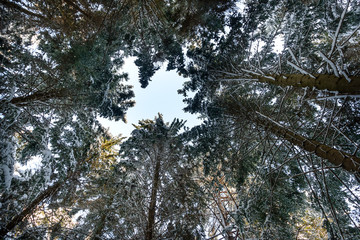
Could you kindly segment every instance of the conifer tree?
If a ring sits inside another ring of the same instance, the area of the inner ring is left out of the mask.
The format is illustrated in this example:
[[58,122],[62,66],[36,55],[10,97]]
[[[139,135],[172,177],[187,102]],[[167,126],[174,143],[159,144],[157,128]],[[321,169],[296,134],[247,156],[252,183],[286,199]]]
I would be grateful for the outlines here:
[[[188,104],[187,111],[200,113],[207,117],[208,121],[201,130],[206,133],[211,132],[218,135],[203,135],[204,142],[211,142],[213,137],[219,151],[209,151],[210,157],[203,158],[209,169],[216,169],[221,166],[222,171],[232,175],[231,179],[241,179],[237,188],[240,193],[239,207],[233,216],[237,223],[237,228],[248,238],[255,237],[265,239],[284,238],[296,234],[295,230],[281,224],[292,221],[288,218],[303,207],[315,208],[324,219],[323,226],[326,230],[330,239],[356,238],[357,231],[356,214],[360,202],[353,189],[358,186],[359,158],[357,151],[358,137],[354,135],[347,125],[356,113],[355,107],[359,90],[358,70],[346,66],[356,66],[358,61],[343,52],[347,45],[353,49],[351,42],[357,41],[356,34],[359,25],[351,19],[358,14],[356,1],[336,2],[324,1],[320,4],[316,1],[301,4],[290,2],[261,1],[245,3],[243,12],[230,16],[228,33],[216,40],[208,33],[204,33],[201,38],[201,43],[189,50],[187,55],[192,59],[187,68],[187,74],[191,79],[180,92],[186,97],[188,91],[195,91],[195,97],[185,99]],[[222,160],[223,146],[236,145],[245,140],[254,141],[254,145],[247,147],[243,145],[245,153],[238,151],[235,163],[251,167],[247,173],[227,170],[229,160]],[[285,49],[281,54],[273,51],[275,37],[282,37]],[[351,211],[347,201],[355,202]],[[288,205],[289,198],[293,198],[294,204]],[[310,200],[310,206],[306,205],[305,200]],[[326,83],[320,79],[327,79]],[[204,150],[200,144],[200,151]],[[348,191],[341,191],[342,187]]]
[[128,164],[133,165],[136,169],[135,187],[132,194],[137,197],[133,198],[131,205],[133,213],[129,215],[137,218],[138,225],[137,227],[138,237],[148,239],[155,239],[163,237],[171,237],[191,239],[195,239],[201,232],[200,228],[203,216],[200,211],[202,206],[201,191],[198,185],[192,178],[192,173],[194,165],[187,155],[185,143],[178,134],[184,123],[176,119],[170,124],[166,124],[161,115],[153,121],[149,120],[140,121],[133,132],[132,137],[122,144],[120,151],[124,161]]

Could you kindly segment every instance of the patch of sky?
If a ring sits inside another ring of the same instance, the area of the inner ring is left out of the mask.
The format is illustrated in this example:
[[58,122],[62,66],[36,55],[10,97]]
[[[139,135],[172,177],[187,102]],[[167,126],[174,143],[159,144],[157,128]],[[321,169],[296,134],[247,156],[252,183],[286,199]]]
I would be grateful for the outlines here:
[[166,122],[171,122],[175,118],[186,120],[185,126],[190,127],[201,124],[201,120],[195,115],[189,113],[185,113],[182,109],[186,106],[181,95],[177,94],[177,90],[182,88],[182,84],[187,80],[180,76],[174,71],[166,71],[166,63],[161,68],[153,77],[147,88],[143,89],[140,85],[138,75],[138,69],[134,63],[135,57],[126,58],[122,71],[128,73],[129,79],[128,84],[134,86],[135,98],[136,103],[134,107],[129,109],[127,113],[127,123],[111,121],[100,117],[99,120],[105,127],[109,128],[110,134],[117,135],[121,134],[123,136],[128,137],[134,129],[133,124],[137,124],[139,120],[148,119],[154,119],[159,113],[163,114],[163,117]]

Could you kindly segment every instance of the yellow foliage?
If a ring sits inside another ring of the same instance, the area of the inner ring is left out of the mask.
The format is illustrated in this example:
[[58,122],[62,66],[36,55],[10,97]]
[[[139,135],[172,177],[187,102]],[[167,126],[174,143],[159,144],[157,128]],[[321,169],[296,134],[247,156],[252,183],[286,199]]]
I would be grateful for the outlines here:
[[306,210],[304,216],[300,217],[298,222],[295,225],[297,233],[296,238],[298,240],[312,239],[313,240],[326,240],[328,239],[326,230],[323,226],[323,223],[324,219],[316,213],[315,212],[310,210]]
[[91,168],[93,171],[100,170],[106,170],[111,169],[112,165],[115,164],[118,154],[119,149],[117,147],[121,142],[124,138],[120,137],[113,137],[109,139],[102,138],[99,140],[99,144],[97,148],[92,150],[92,154],[89,155],[91,156],[88,160],[91,164]]

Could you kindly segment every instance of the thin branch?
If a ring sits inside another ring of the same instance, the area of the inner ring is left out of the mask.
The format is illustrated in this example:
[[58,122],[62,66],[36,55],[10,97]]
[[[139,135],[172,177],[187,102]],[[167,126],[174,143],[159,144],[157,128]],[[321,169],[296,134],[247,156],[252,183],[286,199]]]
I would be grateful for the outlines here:
[[287,61],[288,64],[300,72],[305,75],[307,75],[314,79],[316,79],[316,77],[306,71],[293,63],[289,61]]
[[343,21],[348,8],[350,3],[350,0],[348,0],[346,5],[341,15],[341,16],[336,32],[334,37],[333,40],[331,49],[328,55],[329,56],[331,56],[335,48],[336,43],[340,30]]
[[12,2],[10,2],[6,0],[0,0],[0,3],[6,6],[6,7],[15,9],[19,11],[28,15],[36,17],[41,19],[45,19],[45,17],[41,15],[30,11],[26,9],[21,6],[19,6],[19,5]]
[[335,76],[338,77],[339,77],[339,73],[338,73],[336,65],[327,57],[320,51],[318,51],[319,54],[323,59],[324,60],[329,64],[333,71]]
[[353,33],[349,35],[350,36],[346,38],[340,45],[341,47],[345,45],[355,34],[360,28],[360,24],[353,32]]
[[288,48],[288,50],[293,59],[298,66],[300,66],[299,62],[296,58],[292,50],[290,49],[292,48]]

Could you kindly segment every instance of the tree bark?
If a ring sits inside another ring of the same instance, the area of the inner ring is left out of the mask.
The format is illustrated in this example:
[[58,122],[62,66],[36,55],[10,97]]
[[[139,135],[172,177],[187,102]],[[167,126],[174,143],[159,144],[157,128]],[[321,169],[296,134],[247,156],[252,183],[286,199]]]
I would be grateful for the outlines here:
[[151,197],[150,201],[147,224],[145,235],[145,240],[151,240],[153,239],[154,231],[154,227],[156,211],[157,193],[160,183],[160,173],[161,157],[159,153],[158,153],[156,157],[156,163],[154,171],[154,175],[152,185]]
[[94,230],[90,236],[91,237],[86,238],[86,240],[102,240],[101,235],[104,229],[105,225],[107,219],[106,219],[111,210],[110,206],[112,205],[114,198],[114,194],[116,193],[113,193],[112,197],[106,202],[104,203],[103,207],[105,208],[101,214],[100,220]]
[[360,158],[329,146],[321,143],[315,140],[309,139],[305,137],[300,134],[296,133],[284,126],[273,120],[269,117],[261,113],[249,108],[245,107],[238,103],[234,100],[228,100],[221,103],[225,107],[228,114],[234,117],[238,121],[242,124],[241,118],[245,118],[253,122],[257,125],[264,128],[267,131],[299,147],[304,150],[314,154],[322,158],[328,160],[332,164],[336,166],[341,167],[346,170],[350,172],[360,174]]
[[11,231],[26,218],[33,213],[37,206],[43,201],[51,196],[55,194],[62,188],[64,183],[68,180],[71,179],[75,179],[79,176],[80,172],[81,171],[70,171],[66,177],[65,179],[61,180],[58,181],[51,186],[50,186],[45,190],[29,204],[17,215],[10,220],[1,230],[0,228],[0,239],[4,239],[5,236]]
[[17,3],[10,2],[6,0],[0,0],[0,3],[7,7],[7,8],[16,9],[16,10],[21,12],[27,15],[33,16],[38,18],[41,19],[46,19],[45,17],[41,15],[30,11],[16,4]]
[[68,96],[67,90],[65,89],[57,89],[59,90],[54,90],[42,92],[43,91],[36,92],[30,95],[25,96],[15,97],[9,101],[11,103],[18,106],[23,105],[25,105],[32,102],[39,101],[47,101],[51,99],[58,99],[63,98]]
[[7,234],[11,231],[29,215],[33,212],[38,205],[44,200],[57,192],[61,187],[63,182],[62,181],[54,184],[55,185],[50,186],[45,190],[36,198],[26,207],[17,215],[0,230],[0,239],[4,239]]
[[[288,74],[263,76],[252,74],[247,74],[251,76],[250,79],[261,82],[281,86],[305,87],[314,88],[319,90],[323,90],[334,91],[343,94],[349,95],[360,94],[360,76],[350,76],[351,82],[347,81],[345,77],[341,76],[337,78],[335,75],[321,74],[314,74],[316,80],[308,75],[300,74]],[[241,78],[250,78],[247,76],[242,76],[238,74],[228,73],[223,73],[220,79],[234,80]]]
[[284,139],[297,146],[322,158],[327,160],[335,166],[339,166],[348,171],[354,173],[360,173],[360,158],[329,146],[321,143],[315,140],[309,139],[301,135],[296,133],[276,122],[270,118],[258,112],[257,111],[254,120],[257,124],[262,126],[268,131]]
[[98,224],[95,229],[90,238],[90,240],[101,240],[101,237],[100,236],[104,228],[106,219],[108,212],[109,211],[104,211],[106,212],[102,213],[100,220]]

